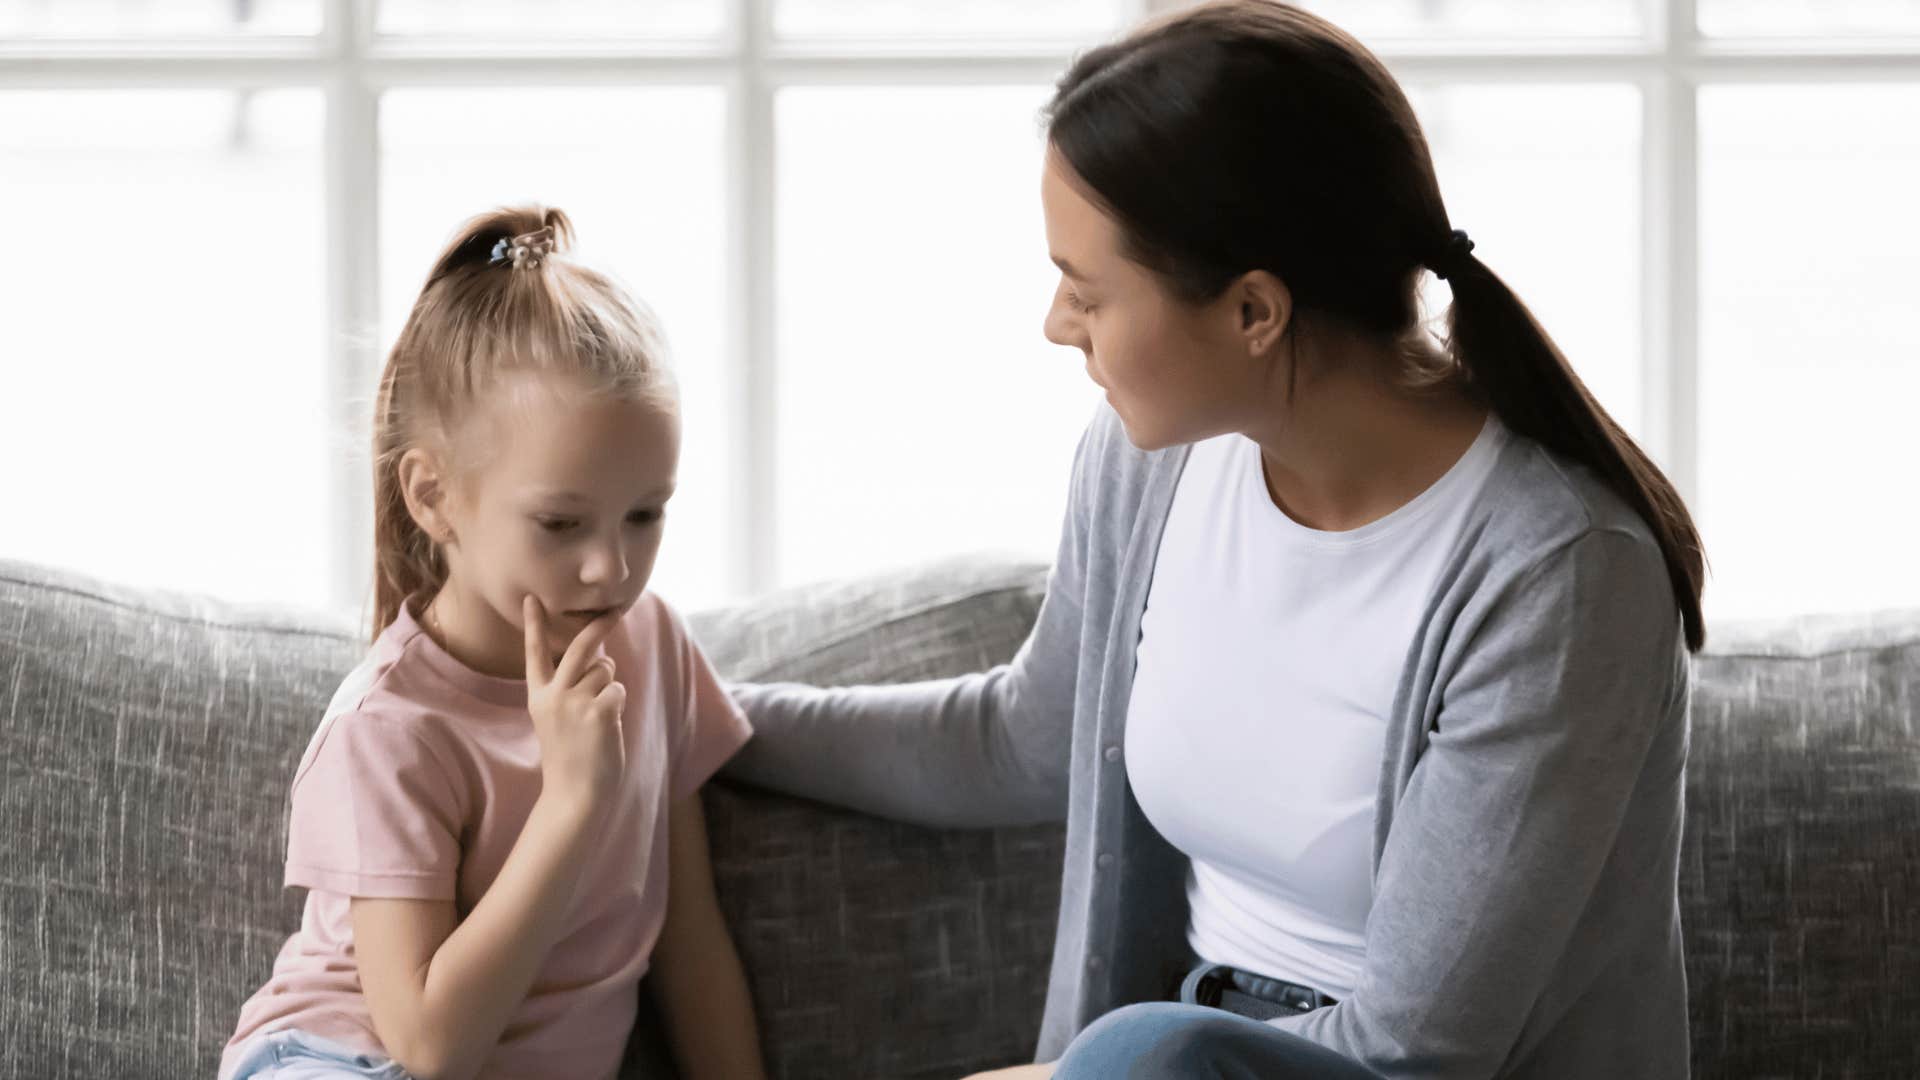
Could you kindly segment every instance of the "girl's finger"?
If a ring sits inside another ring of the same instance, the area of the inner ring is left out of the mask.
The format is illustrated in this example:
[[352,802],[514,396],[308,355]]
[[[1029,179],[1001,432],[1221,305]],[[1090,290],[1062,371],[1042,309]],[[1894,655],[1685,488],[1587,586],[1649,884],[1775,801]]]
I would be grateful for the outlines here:
[[602,663],[598,659],[590,665],[573,688],[575,692],[584,694],[590,698],[616,680],[611,662]]
[[531,686],[537,689],[552,681],[554,672],[548,648],[544,607],[536,596],[528,593],[523,599],[523,622],[524,628],[526,676]]
[[552,674],[552,681],[563,687],[570,687],[576,684],[601,643],[607,638],[621,617],[619,612],[610,612],[589,622],[574,638],[567,648],[558,666]]
[[626,691],[622,683],[617,681],[610,683],[596,694],[593,700],[596,705],[603,707],[617,717],[619,713],[624,707]]

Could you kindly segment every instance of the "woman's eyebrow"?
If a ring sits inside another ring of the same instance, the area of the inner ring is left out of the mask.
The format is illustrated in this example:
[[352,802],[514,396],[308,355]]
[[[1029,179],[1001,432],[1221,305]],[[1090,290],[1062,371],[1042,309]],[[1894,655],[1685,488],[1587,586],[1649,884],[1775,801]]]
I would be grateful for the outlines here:
[[1089,280],[1086,275],[1080,272],[1063,257],[1056,255],[1050,255],[1051,261],[1068,276],[1084,281]]

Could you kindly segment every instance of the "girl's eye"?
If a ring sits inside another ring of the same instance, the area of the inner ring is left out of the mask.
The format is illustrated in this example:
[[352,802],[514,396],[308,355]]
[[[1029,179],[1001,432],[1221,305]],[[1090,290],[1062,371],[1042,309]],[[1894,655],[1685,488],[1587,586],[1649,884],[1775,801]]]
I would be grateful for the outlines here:
[[650,526],[660,521],[664,515],[664,511],[658,510],[636,511],[629,515],[628,523],[642,527]]
[[1078,312],[1085,312],[1090,310],[1090,305],[1085,304],[1072,289],[1068,289],[1065,293],[1065,298],[1070,308]]
[[541,529],[550,533],[563,533],[575,527],[577,522],[569,519],[537,518],[536,520]]

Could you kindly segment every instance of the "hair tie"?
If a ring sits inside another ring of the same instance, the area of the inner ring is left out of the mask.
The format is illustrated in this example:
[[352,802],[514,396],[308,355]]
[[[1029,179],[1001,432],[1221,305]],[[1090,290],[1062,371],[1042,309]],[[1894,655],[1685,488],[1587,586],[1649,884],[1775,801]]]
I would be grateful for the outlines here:
[[553,229],[549,226],[537,230],[497,241],[490,254],[489,266],[510,261],[513,269],[537,269],[553,250]]
[[1473,242],[1464,230],[1454,229],[1439,253],[1428,261],[1428,266],[1439,279],[1446,280],[1460,271],[1475,246]]

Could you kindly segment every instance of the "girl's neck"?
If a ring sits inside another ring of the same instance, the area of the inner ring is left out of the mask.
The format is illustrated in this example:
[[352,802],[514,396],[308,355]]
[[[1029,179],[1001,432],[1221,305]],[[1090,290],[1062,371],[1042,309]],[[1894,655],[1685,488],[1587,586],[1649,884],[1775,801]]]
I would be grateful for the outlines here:
[[465,596],[450,579],[434,596],[417,619],[423,630],[452,657],[478,673],[499,678],[525,679],[525,643],[516,628],[498,617],[487,604]]

